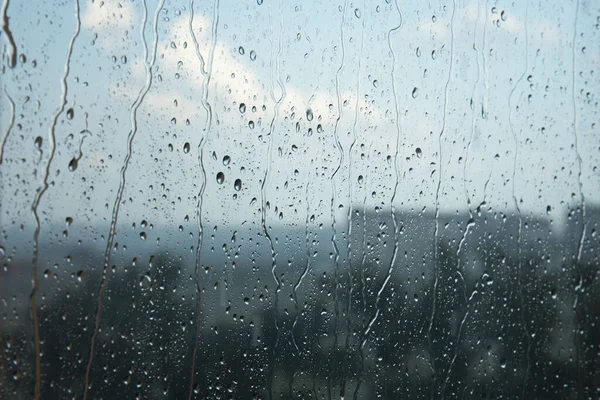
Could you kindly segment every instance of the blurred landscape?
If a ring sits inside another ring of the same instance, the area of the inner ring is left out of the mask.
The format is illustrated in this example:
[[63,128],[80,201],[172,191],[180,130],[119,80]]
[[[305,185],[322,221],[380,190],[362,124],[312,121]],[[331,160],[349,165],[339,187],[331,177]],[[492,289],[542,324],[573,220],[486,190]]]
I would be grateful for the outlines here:
[[[600,394],[600,284],[599,208],[588,205],[585,241],[578,261],[577,254],[581,227],[575,220],[563,227],[552,226],[551,219],[505,215],[482,204],[470,213],[440,214],[437,221],[432,213],[397,212],[396,228],[389,212],[364,212],[360,205],[354,206],[350,236],[344,220],[336,225],[337,263],[329,228],[312,226],[308,215],[305,227],[296,230],[268,227],[275,249],[275,268],[271,263],[270,247],[262,231],[253,232],[243,226],[205,228],[200,264],[195,276],[195,254],[172,243],[153,249],[141,241],[127,241],[127,249],[114,250],[105,278],[99,325],[89,377],[89,398],[186,398],[191,391],[192,398],[347,398],[502,398],[571,399],[594,398]],[[100,242],[97,246],[41,246],[37,302],[41,345],[41,381],[43,398],[82,398],[103,273],[104,251]],[[4,249],[0,287],[2,295],[2,358],[0,398],[31,399],[35,380],[33,328],[30,316],[31,259],[11,256],[10,249]],[[152,230],[171,237],[188,233],[158,225]]]

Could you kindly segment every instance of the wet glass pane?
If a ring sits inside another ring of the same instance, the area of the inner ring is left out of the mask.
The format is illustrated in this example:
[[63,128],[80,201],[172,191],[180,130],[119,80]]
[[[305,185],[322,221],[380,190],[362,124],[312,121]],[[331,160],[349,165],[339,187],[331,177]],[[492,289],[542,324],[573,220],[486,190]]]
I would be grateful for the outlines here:
[[600,3],[594,0],[508,1],[502,0],[404,1],[148,0],[39,2],[4,0],[2,10],[0,97],[0,399],[215,399],[220,398],[301,399],[501,399],[590,399],[600,397],[600,133],[599,128]]

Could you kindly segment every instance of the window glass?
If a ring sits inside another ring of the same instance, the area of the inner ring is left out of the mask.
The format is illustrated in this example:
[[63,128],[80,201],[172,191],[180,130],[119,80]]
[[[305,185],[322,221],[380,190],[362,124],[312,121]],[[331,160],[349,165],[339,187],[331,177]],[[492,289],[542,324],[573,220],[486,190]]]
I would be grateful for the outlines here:
[[40,2],[3,0],[0,93],[0,399],[196,398],[319,398],[368,399],[595,398],[600,395],[600,235],[599,123],[600,3],[593,0],[510,1],[504,0],[402,1],[150,0]]

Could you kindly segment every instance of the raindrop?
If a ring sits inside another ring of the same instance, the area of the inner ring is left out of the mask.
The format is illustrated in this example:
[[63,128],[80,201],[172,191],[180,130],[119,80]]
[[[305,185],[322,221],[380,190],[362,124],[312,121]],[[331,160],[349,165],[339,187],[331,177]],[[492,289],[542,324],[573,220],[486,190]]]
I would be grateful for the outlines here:
[[239,110],[242,114],[245,113],[246,109],[246,107],[245,103],[240,103],[239,108]]
[[217,175],[216,180],[218,184],[222,184],[224,181],[225,177],[223,172],[219,172]]
[[412,97],[415,98],[418,96],[418,89],[419,88],[415,87],[412,92]]
[[73,218],[71,217],[67,217],[65,221],[67,227],[69,227],[73,222]]
[[77,272],[77,279],[79,282],[83,281],[83,280],[85,277],[85,271],[81,270]]
[[240,191],[242,187],[242,183],[241,179],[236,179],[234,183],[234,188],[236,191]]
[[355,15],[357,18],[361,18],[361,12],[357,7],[354,11]]
[[69,171],[75,171],[77,168],[78,164],[78,160],[75,158],[73,158],[70,162],[68,166]]
[[416,154],[418,158],[421,158],[422,154],[422,152],[421,148],[417,147],[415,151],[416,151]]
[[74,112],[73,108],[70,108],[68,109],[66,114],[68,119],[71,120],[72,120],[74,116]]
[[362,175],[359,175],[358,178],[358,183],[362,185],[364,179]]
[[322,125],[320,124],[318,124],[317,129],[317,133],[322,133],[323,131]]
[[240,55],[244,55],[245,53],[245,51],[243,47],[241,45],[238,50],[238,51]]
[[252,61],[256,60],[257,55],[255,51],[253,49],[250,53],[250,58]]
[[255,124],[254,123],[253,121],[249,121],[248,125],[250,129],[254,129]]
[[230,156],[226,155],[227,156],[224,156],[222,161],[224,166],[226,166],[230,164],[231,160]]
[[190,143],[188,142],[187,141],[184,145],[183,150],[185,154],[189,153],[190,149]]
[[38,136],[36,138],[34,143],[36,148],[39,149],[41,148],[43,141],[42,137]]
[[306,114],[306,116],[308,121],[312,121],[313,119],[313,114],[312,109],[307,109]]
[[140,234],[140,238],[143,240],[146,240],[147,238],[147,236],[145,232],[141,232]]

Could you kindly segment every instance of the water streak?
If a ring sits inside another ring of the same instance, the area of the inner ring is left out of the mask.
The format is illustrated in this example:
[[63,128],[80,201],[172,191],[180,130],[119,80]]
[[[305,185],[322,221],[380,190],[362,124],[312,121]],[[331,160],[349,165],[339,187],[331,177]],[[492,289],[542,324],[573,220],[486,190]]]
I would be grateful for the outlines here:
[[0,145],[0,166],[3,161],[3,156],[4,150],[6,143],[14,125],[15,119],[15,106],[14,102],[11,97],[6,90],[6,88],[3,89],[5,95],[9,101],[10,105],[11,113],[9,125]]
[[212,119],[212,109],[208,99],[208,94],[209,86],[212,75],[212,69],[217,38],[219,15],[219,0],[215,0],[213,6],[213,17],[211,45],[209,51],[208,65],[206,65],[199,48],[199,44],[195,33],[193,29],[194,13],[194,0],[190,0],[190,9],[189,30],[194,44],[195,54],[200,64],[200,71],[203,78],[203,82],[201,92],[201,102],[206,114],[206,118],[204,128],[198,146],[198,164],[202,177],[202,183],[197,198],[196,216],[198,232],[198,238],[196,246],[195,264],[194,271],[194,280],[196,288],[196,332],[192,354],[192,363],[188,399],[192,398],[194,382],[196,358],[200,334],[201,298],[202,291],[200,286],[199,277],[201,265],[201,257],[204,233],[204,229],[202,221],[202,213],[204,194],[207,182],[206,171],[203,160],[204,150],[207,137],[210,131]]
[[152,80],[152,69],[155,63],[158,43],[158,21],[159,13],[163,6],[165,0],[161,0],[156,9],[154,16],[153,30],[154,38],[153,49],[150,60],[148,60],[148,46],[145,34],[145,30],[148,12],[145,0],[143,4],[144,11],[141,29],[141,33],[144,49],[144,61],[146,77],[145,83],[139,92],[130,110],[130,117],[131,129],[129,132],[127,142],[127,152],[120,173],[120,181],[112,212],[111,224],[106,247],[103,273],[97,297],[97,306],[95,317],[94,329],[91,340],[89,355],[85,376],[85,382],[83,400],[86,400],[90,386],[89,380],[93,362],[96,338],[99,332],[101,314],[102,310],[102,297],[108,281],[108,271],[110,267],[111,254],[116,234],[116,226],[126,182],[126,174],[132,154],[133,146],[133,141],[136,135],[138,129],[137,122],[137,112],[140,106],[151,86]]
[[[275,69],[276,81],[281,91],[281,95],[278,100],[275,97],[275,91],[273,83],[273,77],[271,77],[271,99],[275,103],[273,117],[270,124],[268,136],[268,154],[267,165],[261,186],[261,221],[264,234],[268,241],[271,252],[271,272],[276,285],[274,307],[274,316],[276,333],[274,342],[271,353],[271,358],[269,384],[269,398],[273,399],[273,383],[275,368],[275,356],[280,334],[279,330],[278,311],[278,297],[281,286],[281,282],[277,276],[276,271],[277,263],[275,250],[273,240],[267,227],[267,213],[266,186],[269,176],[272,160],[273,137],[275,130],[275,124],[278,118],[280,107],[286,95],[286,90],[280,75],[280,68],[284,27],[283,26],[283,16],[281,12],[281,2],[280,4],[280,33],[277,56],[273,57],[274,48],[272,38],[270,38],[271,48],[271,75],[273,72],[273,60],[275,57]],[[273,31],[272,23],[271,25],[271,31]]]
[[516,274],[519,300],[521,304],[520,311],[521,320],[527,343],[526,360],[526,368],[521,397],[523,399],[525,395],[530,367],[531,336],[530,336],[525,317],[525,306],[523,298],[521,277],[522,265],[522,230],[523,222],[522,215],[516,195],[515,189],[516,177],[519,149],[519,143],[517,134],[515,130],[512,115],[513,108],[512,101],[517,88],[524,78],[528,70],[528,32],[527,19],[528,15],[529,1],[527,0],[526,6],[524,26],[525,42],[525,63],[524,70],[515,83],[509,95],[508,105],[509,113],[509,124],[515,147],[513,161],[512,186],[512,197],[514,206],[518,216],[517,249],[518,264]]
[[37,273],[39,258],[39,236],[41,227],[38,212],[38,208],[43,196],[49,187],[50,166],[53,160],[56,148],[56,127],[58,119],[65,109],[67,102],[68,87],[67,81],[70,70],[70,63],[73,51],[74,43],[79,34],[81,25],[79,5],[79,0],[76,0],[76,26],[75,31],[69,42],[67,52],[63,73],[61,80],[61,95],[59,105],[53,116],[49,132],[49,144],[50,148],[49,155],[44,170],[44,176],[42,185],[38,190],[35,196],[31,209],[35,224],[35,228],[33,238],[33,264],[32,276],[33,288],[30,296],[34,335],[35,361],[35,381],[34,396],[36,400],[41,397],[41,349],[38,317],[37,312],[36,298],[39,290],[39,283]]
[[[344,28],[347,5],[347,0],[344,3],[340,27],[340,38],[342,53],[340,65],[337,71],[335,80],[336,84],[336,92],[338,108],[338,115],[334,129],[334,136],[336,147],[339,153],[339,159],[338,164],[331,177],[331,186],[332,190],[331,203],[331,210],[332,232],[331,242],[334,252],[334,335],[333,352],[337,350],[338,337],[337,332],[339,316],[339,307],[337,299],[338,289],[339,250],[336,242],[337,234],[335,212],[335,197],[336,192],[335,183],[335,178],[343,163],[344,158],[344,154],[339,137],[338,129],[340,121],[342,117],[342,106],[340,90],[340,78],[341,72],[344,66],[345,58],[345,51]],[[332,389],[331,380],[333,373],[333,353],[330,359],[330,365],[328,377],[328,395],[330,400],[332,397]]]
[[450,58],[450,63],[444,91],[443,120],[442,128],[438,137],[439,156],[438,163],[438,181],[435,200],[435,219],[434,242],[434,281],[432,297],[432,310],[427,335],[428,344],[432,357],[431,366],[433,373],[433,384],[431,385],[430,398],[433,399],[436,387],[435,355],[431,335],[436,310],[437,290],[439,276],[439,268],[438,264],[439,258],[439,218],[440,208],[439,199],[443,174],[443,151],[442,138],[446,130],[447,120],[447,112],[449,93],[449,86],[452,75],[454,59],[454,19],[456,8],[456,1],[453,0],[452,12],[450,26],[451,35]]
[[16,66],[17,58],[17,51],[15,41],[9,26],[9,19],[7,13],[9,5],[9,0],[4,0],[1,12],[2,14],[2,30],[5,35],[7,39],[9,48],[10,48],[8,58],[8,64],[10,68],[14,68]]
[[[391,36],[399,31],[403,25],[403,15],[396,0],[395,4],[399,17],[399,21],[398,25],[390,30],[387,36],[388,46],[392,55],[392,63],[391,76],[393,93],[396,116],[396,140],[394,160],[395,183],[393,193],[390,202],[391,216],[393,221],[394,231],[394,247],[391,259],[384,280],[377,293],[375,304],[375,312],[363,332],[362,342],[360,346],[362,364],[364,364],[364,349],[368,339],[369,333],[377,320],[380,313],[380,303],[382,294],[391,278],[396,260],[399,246],[399,227],[396,214],[395,201],[398,190],[400,172],[399,174],[398,164],[400,145],[401,130],[400,117],[400,112],[397,93],[398,93],[396,82],[396,53],[392,45]],[[361,382],[359,378],[354,394],[357,395],[360,387]]]

